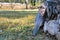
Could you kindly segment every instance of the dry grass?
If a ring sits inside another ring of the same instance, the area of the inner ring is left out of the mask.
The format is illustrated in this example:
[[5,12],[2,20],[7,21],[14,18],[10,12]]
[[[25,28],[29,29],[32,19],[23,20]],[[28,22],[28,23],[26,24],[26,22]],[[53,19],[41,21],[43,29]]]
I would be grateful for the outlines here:
[[37,37],[33,37],[32,35],[32,32],[34,27],[34,23],[36,15],[37,12],[28,11],[30,12],[24,11],[26,12],[22,11],[13,11],[15,12],[11,11],[0,11],[0,31],[2,30],[2,32],[0,32],[0,39],[1,40],[45,40],[45,34],[41,32],[43,31],[39,31],[36,36]]

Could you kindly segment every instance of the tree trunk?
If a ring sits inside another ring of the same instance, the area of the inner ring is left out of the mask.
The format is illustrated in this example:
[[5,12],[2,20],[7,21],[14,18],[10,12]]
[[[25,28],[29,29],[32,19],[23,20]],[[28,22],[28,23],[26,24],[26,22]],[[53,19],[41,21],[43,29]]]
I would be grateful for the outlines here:
[[28,9],[28,0],[25,1],[26,5],[26,9]]

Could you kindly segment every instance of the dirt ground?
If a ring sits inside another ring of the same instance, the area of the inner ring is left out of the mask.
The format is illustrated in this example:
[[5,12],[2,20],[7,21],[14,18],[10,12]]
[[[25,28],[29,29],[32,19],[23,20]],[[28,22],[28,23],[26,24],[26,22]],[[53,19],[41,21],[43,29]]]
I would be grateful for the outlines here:
[[[26,4],[21,4],[17,3],[15,4],[11,4],[5,3],[7,4],[4,3],[2,4],[0,4],[0,10],[5,9],[11,10],[9,9],[15,10],[26,9]],[[28,4],[28,9],[36,8],[35,9],[38,7],[32,7],[32,5]]]

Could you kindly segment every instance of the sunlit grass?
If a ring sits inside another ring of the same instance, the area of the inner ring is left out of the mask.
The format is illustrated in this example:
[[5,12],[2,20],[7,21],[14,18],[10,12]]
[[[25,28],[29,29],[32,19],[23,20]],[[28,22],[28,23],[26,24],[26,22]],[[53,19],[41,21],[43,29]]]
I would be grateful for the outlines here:
[[24,25],[25,23],[25,25],[32,21],[34,21],[35,17],[36,16],[31,15],[27,15],[29,16],[25,17],[13,19],[9,18],[11,19],[7,18],[5,18],[1,17],[0,20],[1,22],[0,23],[9,22],[7,23],[11,22],[14,23],[18,23],[22,25]]
[[[38,35],[35,38],[33,38],[32,33],[34,26],[35,17],[36,17],[37,12],[32,12],[32,11],[26,12],[26,11],[20,12],[20,11],[18,11],[16,12],[16,11],[15,12],[11,11],[9,12],[9,11],[2,11],[0,12],[1,15],[0,15],[0,30],[2,30],[2,32],[0,32],[0,40],[44,40],[45,35],[42,34],[42,33],[39,32]],[[43,35],[43,36],[42,35]]]

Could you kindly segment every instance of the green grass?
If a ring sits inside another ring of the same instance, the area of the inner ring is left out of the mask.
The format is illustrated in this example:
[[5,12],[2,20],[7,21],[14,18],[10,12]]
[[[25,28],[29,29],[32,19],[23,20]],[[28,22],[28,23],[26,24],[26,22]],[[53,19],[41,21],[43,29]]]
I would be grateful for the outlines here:
[[[37,34],[35,38],[34,36],[33,38],[32,33],[34,27],[34,23],[37,12],[38,11],[0,11],[0,30],[2,30],[2,32],[0,32],[0,40],[44,40],[45,37],[44,32],[43,34],[40,30]],[[29,21],[28,22],[24,24],[25,21]],[[9,19],[7,20],[3,20],[5,19],[3,18]],[[23,20],[23,23],[21,23],[21,20]],[[31,20],[31,15],[33,18]],[[29,20],[24,20],[27,19]],[[1,19],[2,17],[3,19]],[[28,15],[29,15],[29,16],[28,17]],[[17,19],[17,20],[16,21],[16,19]]]
[[36,15],[37,13],[37,11],[0,11],[0,17],[4,17],[13,18],[17,18],[24,17],[28,15]]

